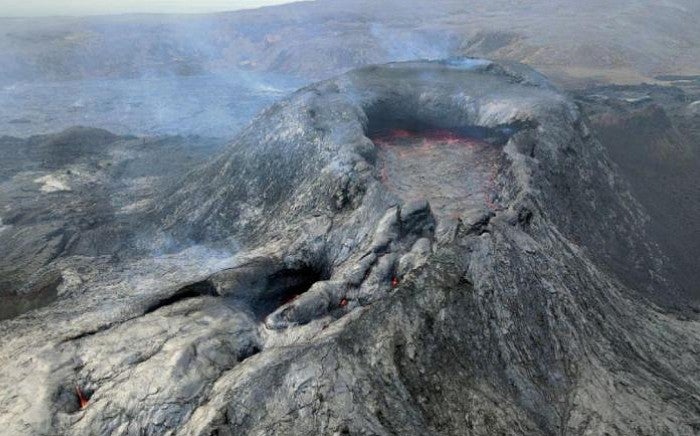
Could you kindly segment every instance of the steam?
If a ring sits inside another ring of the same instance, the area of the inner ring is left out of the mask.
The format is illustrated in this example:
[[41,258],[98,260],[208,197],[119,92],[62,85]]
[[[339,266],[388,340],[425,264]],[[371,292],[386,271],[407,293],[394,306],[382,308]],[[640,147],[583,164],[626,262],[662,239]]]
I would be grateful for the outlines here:
[[392,61],[403,61],[420,59],[431,60],[441,59],[450,57],[455,52],[456,44],[451,38],[442,33],[416,32],[411,29],[402,30],[402,29],[389,27],[379,22],[375,22],[370,25],[369,31],[376,43],[382,48],[387,62]]
[[492,64],[492,61],[486,59],[472,58],[450,58],[445,61],[446,64],[452,67],[469,70],[473,70],[481,68],[486,67]]
[[76,125],[104,128],[118,134],[151,135],[197,135],[229,138],[234,135],[261,110],[307,82],[286,74],[246,71],[238,66],[246,52],[253,49],[231,24],[217,15],[192,17],[97,17],[86,19],[63,19],[5,20],[0,38],[0,122],[0,134],[24,137],[35,134],[53,133]]
[[284,36],[298,35],[298,26],[272,19],[263,22],[272,24],[262,28],[245,20],[242,15],[220,15],[144,17],[108,17],[5,20],[0,44],[0,133],[20,137],[59,131],[77,125],[103,128],[119,134],[149,135],[195,135],[228,138],[233,136],[261,110],[318,77],[313,71],[321,70],[331,74],[370,63],[424,59],[443,59],[458,53],[460,38],[444,29],[406,27],[376,22],[364,23],[355,30],[362,33],[360,50],[328,60],[328,65],[319,65],[313,50],[342,45],[349,35],[332,26],[302,27],[309,46],[300,50]]
[[0,132],[12,136],[22,136],[59,131],[75,125],[85,125],[107,129],[118,134],[153,135],[194,135],[220,137],[231,137],[258,112],[297,88],[302,81],[292,77],[274,74],[255,74],[244,71],[233,71],[227,73],[192,76],[171,75],[132,79],[95,79],[65,82],[47,82],[28,84],[19,84],[0,90]]

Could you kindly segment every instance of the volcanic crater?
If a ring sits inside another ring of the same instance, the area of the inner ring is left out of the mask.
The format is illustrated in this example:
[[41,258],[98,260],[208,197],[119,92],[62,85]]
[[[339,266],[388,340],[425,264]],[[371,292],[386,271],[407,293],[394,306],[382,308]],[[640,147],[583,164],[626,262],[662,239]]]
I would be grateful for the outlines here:
[[496,210],[495,199],[497,191],[494,185],[501,152],[500,148],[483,140],[446,130],[434,130],[416,131],[395,129],[371,135],[371,139],[378,148],[380,179],[389,189],[405,202],[426,199],[437,217],[456,219],[466,210],[485,209]]
[[[120,258],[103,259],[100,271],[82,275],[76,259],[65,256],[57,266],[65,279],[53,303],[0,324],[5,335],[0,342],[0,373],[0,426],[13,434],[297,434],[693,434],[697,429],[699,381],[700,325],[696,320],[680,320],[639,298],[638,283],[624,284],[608,264],[624,240],[634,248],[616,264],[639,271],[643,281],[664,289],[664,271],[655,247],[645,243],[644,214],[626,190],[573,102],[533,70],[518,64],[468,60],[461,62],[407,62],[364,68],[304,88],[266,110],[219,155],[155,194],[147,211],[125,211],[142,232],[131,237],[146,245],[162,239],[192,244],[180,252],[156,258],[125,250]],[[84,408],[75,407],[68,385],[91,393]],[[107,239],[116,223],[98,223]],[[2,235],[22,230],[14,225]]]

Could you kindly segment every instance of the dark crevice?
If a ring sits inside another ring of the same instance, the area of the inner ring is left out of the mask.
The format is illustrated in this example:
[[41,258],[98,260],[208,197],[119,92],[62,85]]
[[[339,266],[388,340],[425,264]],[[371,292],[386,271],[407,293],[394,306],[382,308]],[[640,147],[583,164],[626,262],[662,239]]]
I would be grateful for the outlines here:
[[277,272],[268,277],[268,283],[265,293],[254,298],[249,302],[252,310],[256,318],[260,320],[264,319],[278,308],[291,301],[307,291],[316,282],[328,279],[328,274],[321,270],[312,266],[303,266],[305,267],[294,269],[284,269]]
[[454,123],[448,116],[442,117],[426,117],[407,110],[414,106],[393,104],[389,102],[381,102],[365,110],[368,121],[365,131],[366,136],[370,138],[383,136],[395,130],[404,130],[418,136],[425,132],[448,131],[459,137],[472,138],[496,145],[505,145],[512,136],[521,131],[536,129],[539,124],[530,120],[519,120],[490,127],[475,125]]
[[97,334],[110,328],[115,324],[105,324],[95,329],[89,330],[74,336],[71,336],[65,339],[60,342],[61,344],[77,340],[80,340],[85,338]]
[[67,384],[59,386],[57,390],[54,392],[53,401],[59,411],[70,414],[78,412],[88,406],[90,400],[94,393],[95,390],[83,384],[77,383],[75,384]]
[[262,349],[259,344],[253,343],[249,343],[248,345],[238,350],[236,357],[237,362],[240,363],[249,358],[255,355],[261,353]]
[[523,227],[527,227],[531,224],[533,217],[533,212],[529,209],[526,207],[522,207],[518,212],[518,223]]
[[214,286],[209,280],[193,283],[182,288],[177,291],[172,295],[166,298],[157,301],[148,306],[144,312],[144,315],[151,313],[157,310],[184,300],[204,296],[214,296],[218,295]]
[[135,319],[142,315],[136,315],[123,319],[119,320],[115,322],[106,323],[90,330],[83,332],[73,336],[70,336],[60,341],[59,344],[64,344],[72,341],[81,340],[93,336],[110,329],[113,327],[126,323]]
[[417,238],[426,237],[433,241],[436,224],[436,219],[432,212],[428,203],[426,203],[426,207],[409,213],[408,216],[403,216],[398,220],[400,239],[404,239],[411,235],[415,237],[410,239],[414,243]]
[[467,235],[481,235],[489,232],[488,227],[494,215],[493,213],[489,213],[484,215],[475,222],[468,226],[465,233]]

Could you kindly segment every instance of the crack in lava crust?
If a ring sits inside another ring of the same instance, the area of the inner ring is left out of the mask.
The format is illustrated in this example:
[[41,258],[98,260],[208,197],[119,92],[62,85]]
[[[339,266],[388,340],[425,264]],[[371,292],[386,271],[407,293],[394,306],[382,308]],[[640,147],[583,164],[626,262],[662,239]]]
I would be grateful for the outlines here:
[[464,211],[482,208],[495,209],[494,199],[496,195],[495,182],[500,152],[498,147],[481,140],[456,134],[450,131],[434,130],[416,132],[405,130],[392,130],[375,135],[371,138],[379,151],[381,181],[393,192],[405,201],[424,199],[428,200],[434,213],[438,216],[456,218]]

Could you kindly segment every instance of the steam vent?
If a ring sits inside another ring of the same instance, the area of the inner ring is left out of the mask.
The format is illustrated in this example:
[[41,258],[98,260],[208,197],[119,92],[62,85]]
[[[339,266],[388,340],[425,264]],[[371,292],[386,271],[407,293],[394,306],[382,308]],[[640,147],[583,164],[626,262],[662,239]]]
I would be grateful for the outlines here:
[[[92,268],[79,268],[74,257],[61,257],[58,288],[52,303],[2,323],[0,350],[0,431],[7,434],[340,435],[631,435],[694,435],[700,433],[700,322],[654,303],[673,298],[661,253],[646,240],[643,214],[572,102],[529,67],[470,59],[450,61],[397,63],[360,69],[301,90],[263,112],[219,156],[158,193],[144,207],[127,212],[139,224],[140,234],[108,221],[96,238],[109,238],[117,226],[130,247]],[[178,246],[155,255],[142,247]]]

